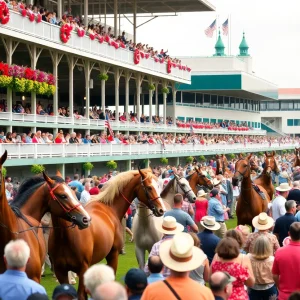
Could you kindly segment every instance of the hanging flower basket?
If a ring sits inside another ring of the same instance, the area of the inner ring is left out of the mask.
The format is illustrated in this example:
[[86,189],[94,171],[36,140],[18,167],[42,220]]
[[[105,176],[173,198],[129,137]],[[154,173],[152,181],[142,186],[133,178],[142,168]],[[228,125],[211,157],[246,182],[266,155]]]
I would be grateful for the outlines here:
[[39,13],[36,17],[36,22],[39,23],[42,21],[42,17]]
[[155,85],[153,84],[149,84],[148,86],[148,90],[153,91],[155,90]]
[[25,17],[27,16],[27,11],[24,7],[24,9],[22,9],[21,14],[24,18]]
[[115,161],[111,160],[112,161],[108,161],[106,164],[106,165],[109,170],[113,170],[117,169],[117,163]]
[[12,76],[0,75],[0,87],[2,88],[6,88],[11,87],[12,81],[13,81],[13,77]]
[[28,15],[30,22],[34,22],[35,18],[35,15],[32,13],[28,12]]
[[186,158],[186,163],[190,164],[191,163],[193,162],[194,158],[191,156],[190,156]]
[[104,41],[104,37],[100,35],[98,35],[98,40],[101,45]]
[[5,177],[6,177],[7,173],[7,169],[4,167],[2,167],[2,176]]
[[166,158],[161,158],[160,161],[163,165],[167,165],[168,163],[168,159]]
[[80,28],[77,28],[77,34],[79,37],[83,37],[85,34],[85,30]]
[[72,26],[68,24],[65,24],[61,26],[60,31],[60,36],[61,40],[63,43],[67,43],[71,36],[71,32],[73,28]]
[[93,40],[95,39],[95,35],[91,33],[89,35],[90,40],[94,41]]
[[104,73],[100,73],[98,76],[99,80],[102,80],[106,81],[110,78],[109,77],[108,75]]
[[206,159],[204,155],[200,155],[199,157],[199,161],[202,162],[206,161]]
[[140,62],[141,54],[139,53],[141,53],[137,48],[134,52],[134,62],[135,64],[139,64]]
[[45,167],[43,165],[37,164],[35,164],[31,166],[31,172],[35,174],[40,174],[45,171]]
[[171,73],[172,64],[171,60],[168,60],[167,65],[167,72],[168,74]]
[[88,162],[87,162],[83,164],[83,169],[86,171],[91,171],[94,167],[94,165],[92,163]]
[[0,23],[3,25],[7,24],[9,22],[10,18],[10,13],[6,3],[3,1],[1,2],[0,3]]
[[167,87],[163,87],[161,91],[163,94],[169,94],[169,89]]

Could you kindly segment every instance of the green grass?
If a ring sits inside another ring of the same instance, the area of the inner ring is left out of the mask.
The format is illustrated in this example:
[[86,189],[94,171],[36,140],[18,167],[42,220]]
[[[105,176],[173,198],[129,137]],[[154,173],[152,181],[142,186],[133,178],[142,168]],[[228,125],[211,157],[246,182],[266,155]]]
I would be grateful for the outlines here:
[[[127,235],[126,250],[126,255],[121,255],[119,256],[119,260],[117,273],[116,280],[122,283],[125,275],[128,270],[133,267],[138,267],[137,261],[135,255],[134,247],[134,243],[127,242],[129,241],[129,237]],[[50,299],[51,299],[53,290],[54,290],[55,286],[60,284],[56,282],[56,278],[53,278],[51,270],[47,267],[45,271],[46,278],[42,278],[41,284],[45,287],[45,288]],[[236,221],[237,223],[236,217],[235,219],[231,219],[227,221],[226,220],[227,229],[231,229],[236,227]],[[75,286],[77,290],[77,284]],[[78,283],[78,277],[77,279],[77,283]],[[105,263],[105,261],[102,262]]]

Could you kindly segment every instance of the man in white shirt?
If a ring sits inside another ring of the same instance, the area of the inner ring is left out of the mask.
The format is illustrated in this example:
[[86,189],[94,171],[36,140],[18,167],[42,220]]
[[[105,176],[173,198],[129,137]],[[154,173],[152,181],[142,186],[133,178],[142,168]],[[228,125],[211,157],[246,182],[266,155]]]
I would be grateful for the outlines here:
[[90,195],[89,191],[91,187],[90,181],[87,181],[84,186],[84,189],[82,193],[81,194],[80,202],[84,205],[89,201],[91,196]]
[[288,195],[291,188],[288,183],[282,183],[275,189],[278,191],[279,195],[273,200],[272,205],[272,216],[275,222],[279,217],[284,216],[286,212],[285,205],[286,199]]

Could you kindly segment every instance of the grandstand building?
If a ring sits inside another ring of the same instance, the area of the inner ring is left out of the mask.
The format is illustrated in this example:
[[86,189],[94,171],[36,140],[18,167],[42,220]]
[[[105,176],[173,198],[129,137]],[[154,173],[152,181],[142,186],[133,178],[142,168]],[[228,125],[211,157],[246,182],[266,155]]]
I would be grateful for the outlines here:
[[[170,133],[174,135],[194,133],[207,136],[218,135],[241,135],[245,136],[266,135],[266,131],[261,129],[260,100],[277,100],[277,86],[255,76],[252,71],[252,60],[248,53],[248,47],[244,36],[240,48],[240,55],[236,57],[225,55],[222,41],[220,35],[216,47],[216,54],[212,57],[183,58],[181,63],[151,56],[143,51],[130,51],[123,42],[117,40],[107,34],[99,35],[66,25],[60,26],[44,21],[39,14],[26,10],[24,6],[9,6],[0,0],[0,62],[0,119],[0,127],[4,132],[33,133],[39,131],[51,133],[54,137],[73,132],[79,133],[83,136],[99,134],[105,130],[106,123],[104,118],[95,119],[91,117],[93,107],[105,115],[105,110],[112,107],[115,112],[115,121],[110,120],[110,126],[115,134],[119,132],[138,135],[145,133],[149,135]],[[107,143],[102,144],[0,143],[0,153],[7,149],[9,158],[6,163],[10,175],[20,180],[30,174],[30,166],[34,164],[43,164],[49,173],[54,173],[58,168],[64,176],[83,172],[82,165],[86,162],[92,162],[95,166],[93,172],[102,174],[108,169],[104,166],[108,160],[118,161],[118,170],[127,170],[137,165],[142,161],[147,164],[166,156],[171,164],[178,164],[181,158],[208,153],[213,154],[219,151],[225,153],[240,152],[245,148],[245,144],[236,145],[166,144],[134,144],[130,145]],[[133,40],[136,40],[137,14],[142,13],[150,14],[211,11],[215,9],[207,0],[166,0],[162,1],[140,0],[127,1],[132,5],[125,4],[119,0],[92,2],[85,0],[83,4],[72,1],[71,10],[78,10],[87,27],[91,15],[101,15],[104,20],[104,30],[108,32],[107,15],[114,15],[114,27],[117,35],[121,35],[119,17],[124,14],[133,14]],[[57,7],[53,6],[54,1],[43,2],[58,13],[57,18],[66,18],[63,13],[71,2],[57,0]],[[140,118],[147,111],[149,121],[155,116],[159,116],[160,122],[139,122]],[[258,145],[247,145],[255,151],[269,149],[269,143]],[[222,128],[212,126],[224,120],[234,125]],[[131,111],[136,114],[136,122],[129,122],[128,115]],[[68,110],[68,117],[59,115],[60,108]],[[26,108],[25,113],[18,111],[18,107]],[[117,117],[124,115],[128,118],[122,121]],[[31,68],[22,71],[21,66],[27,66]],[[281,146],[273,144],[274,149]],[[42,72],[53,73],[50,76]],[[41,113],[47,111],[52,113]]]

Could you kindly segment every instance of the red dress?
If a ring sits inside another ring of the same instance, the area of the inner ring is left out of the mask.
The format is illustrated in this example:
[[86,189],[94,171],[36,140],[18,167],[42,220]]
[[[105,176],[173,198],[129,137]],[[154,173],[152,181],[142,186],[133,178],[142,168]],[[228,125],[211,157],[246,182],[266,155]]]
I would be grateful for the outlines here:
[[212,264],[211,269],[212,267],[212,273],[219,271],[226,271],[232,276],[236,278],[236,280],[233,284],[233,290],[231,296],[227,299],[230,300],[248,300],[249,298],[247,292],[244,287],[244,282],[249,278],[249,274],[248,269],[241,265],[241,264],[234,262],[228,262],[214,261]]
[[203,217],[207,215],[208,204],[208,200],[202,198],[202,200],[196,200],[195,205],[196,209],[195,218],[195,222],[197,222],[197,223],[201,221]]

